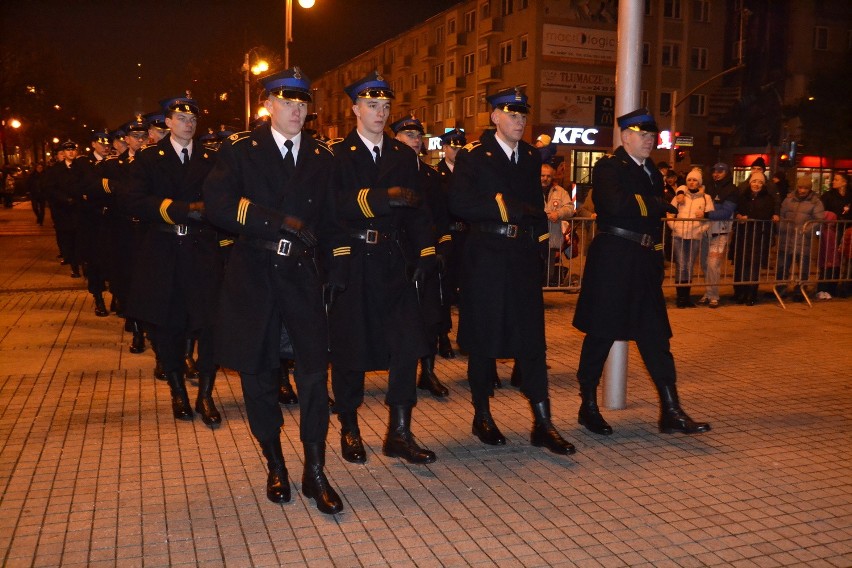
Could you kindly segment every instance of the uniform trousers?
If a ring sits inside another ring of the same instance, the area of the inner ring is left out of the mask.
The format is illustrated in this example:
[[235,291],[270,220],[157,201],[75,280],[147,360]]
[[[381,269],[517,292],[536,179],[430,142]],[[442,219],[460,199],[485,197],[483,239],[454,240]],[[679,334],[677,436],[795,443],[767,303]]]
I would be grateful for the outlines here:
[[[188,335],[193,335],[184,327],[176,327],[159,325],[154,328],[153,339],[154,347],[163,370],[167,374],[173,372],[183,372],[185,363],[184,359],[186,347],[186,339]],[[197,330],[197,344],[198,354],[196,367],[201,375],[214,376],[216,372],[216,366],[214,362],[213,333],[212,327],[208,325]]]
[[[658,388],[675,385],[676,375],[674,360],[670,350],[670,342],[668,337],[656,338],[637,339],[636,343],[644,363],[653,381]],[[596,388],[600,381],[604,366],[615,339],[611,338],[596,337],[591,335],[586,335],[582,346],[577,376],[581,385]]]
[[[548,399],[548,381],[545,355],[543,351],[540,355],[518,357],[514,360],[523,378],[521,385],[521,391],[528,399],[531,404],[536,404]],[[468,367],[468,379],[471,390],[474,407],[485,405],[493,391],[493,379],[496,359],[470,353]]]
[[[278,400],[280,380],[279,369],[274,369],[256,374],[240,373],[241,382],[249,425],[252,433],[261,444],[277,436],[283,423],[283,417]],[[326,372],[301,373],[297,364],[294,377],[299,397],[300,413],[300,438],[303,443],[316,444],[325,442],[329,424],[327,378]]]
[[[365,372],[332,366],[332,385],[336,408],[339,413],[355,412],[363,402],[364,392]],[[414,360],[408,362],[404,361],[391,365],[389,369],[388,386],[385,398],[385,404],[391,407],[398,406],[413,407],[416,403],[416,373],[418,361]]]

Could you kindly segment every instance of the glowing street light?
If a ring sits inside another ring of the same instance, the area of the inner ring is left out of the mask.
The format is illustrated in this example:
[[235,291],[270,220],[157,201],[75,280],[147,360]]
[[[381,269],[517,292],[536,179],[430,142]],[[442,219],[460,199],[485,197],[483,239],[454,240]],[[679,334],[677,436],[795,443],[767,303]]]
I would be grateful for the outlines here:
[[244,73],[244,86],[245,108],[245,129],[248,130],[250,125],[251,115],[250,75],[250,74],[259,75],[269,70],[269,64],[264,60],[258,60],[253,67],[250,63],[251,54],[258,48],[253,48],[245,53],[242,69]]
[[[285,69],[289,69],[289,50],[290,46],[293,41],[292,34],[292,0],[286,0],[285,21],[285,56],[284,61]],[[302,8],[308,9],[313,7],[315,3],[315,0],[298,0],[299,4]]]
[[8,124],[14,129],[17,129],[21,127],[22,123],[17,119],[14,118],[10,120]]

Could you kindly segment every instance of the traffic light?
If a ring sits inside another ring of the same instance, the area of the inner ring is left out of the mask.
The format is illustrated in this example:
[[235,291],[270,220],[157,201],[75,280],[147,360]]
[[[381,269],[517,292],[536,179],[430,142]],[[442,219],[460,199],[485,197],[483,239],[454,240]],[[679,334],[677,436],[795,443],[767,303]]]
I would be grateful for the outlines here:
[[684,150],[678,149],[676,152],[675,156],[676,162],[680,162],[684,160],[686,153]]
[[778,166],[781,168],[786,168],[790,166],[791,162],[790,155],[786,152],[780,154],[778,160]]

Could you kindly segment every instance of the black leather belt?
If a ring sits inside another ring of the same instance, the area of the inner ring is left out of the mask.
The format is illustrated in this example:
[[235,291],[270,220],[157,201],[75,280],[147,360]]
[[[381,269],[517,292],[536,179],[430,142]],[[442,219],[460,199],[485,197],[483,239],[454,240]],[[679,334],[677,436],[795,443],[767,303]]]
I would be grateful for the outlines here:
[[653,250],[659,244],[651,235],[635,232],[617,227],[601,225],[597,228],[598,233],[610,234],[636,242],[642,246]]
[[393,240],[397,240],[397,237],[395,233],[387,233],[375,230],[370,229],[351,234],[350,236],[357,239],[362,240],[367,244],[371,245]]
[[516,224],[484,222],[472,223],[470,227],[471,232],[477,232],[486,233],[504,236],[508,238],[516,238],[520,236],[534,236],[532,227],[522,227]]
[[241,235],[239,240],[255,248],[266,250],[270,250],[280,256],[296,256],[307,253],[311,250],[307,248],[302,241],[285,239],[283,238],[277,241],[271,241],[263,239],[249,237]]
[[469,229],[469,225],[464,222],[459,221],[455,222],[449,224],[448,230],[454,232],[467,232]]
[[174,234],[178,236],[185,236],[191,234],[198,234],[205,228],[199,225],[177,224],[173,225],[157,223],[152,225],[153,229],[163,232]]

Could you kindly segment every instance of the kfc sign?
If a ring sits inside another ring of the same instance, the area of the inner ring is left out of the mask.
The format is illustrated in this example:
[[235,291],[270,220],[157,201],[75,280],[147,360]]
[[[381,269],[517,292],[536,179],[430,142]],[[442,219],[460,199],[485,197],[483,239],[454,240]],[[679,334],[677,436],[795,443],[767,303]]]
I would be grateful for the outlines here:
[[573,144],[595,145],[595,136],[600,131],[595,128],[571,127],[556,127],[552,139],[552,143]]

